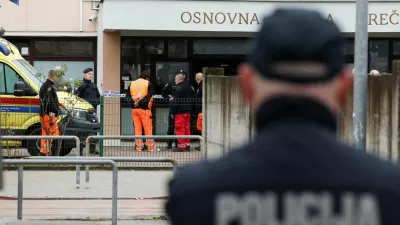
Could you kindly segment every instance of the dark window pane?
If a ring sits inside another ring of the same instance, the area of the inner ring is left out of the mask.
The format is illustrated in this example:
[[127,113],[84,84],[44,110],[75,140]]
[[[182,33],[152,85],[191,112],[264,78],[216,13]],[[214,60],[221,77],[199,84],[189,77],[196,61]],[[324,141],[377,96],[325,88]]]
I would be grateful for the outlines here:
[[139,62],[140,58],[140,40],[130,39],[124,39],[122,42],[122,52],[121,52],[123,57],[130,56],[128,57],[133,57],[136,62]]
[[389,48],[389,44],[388,40],[371,40],[369,43],[369,66],[370,66],[369,70],[377,70],[381,72],[388,69],[388,62]]
[[0,94],[4,94],[6,93],[5,78],[4,64],[2,63],[0,63]]
[[187,40],[168,40],[168,57],[171,58],[186,58],[187,56]]
[[29,54],[29,42],[27,41],[12,41],[13,44],[17,47],[21,54],[21,55],[26,56],[30,55]]
[[157,62],[156,65],[156,92],[157,94],[161,94],[161,90],[168,82],[173,83],[175,82],[175,77],[176,73],[180,70],[185,70],[187,74],[189,70],[189,63],[187,62]]
[[93,41],[76,41],[70,40],[72,41],[35,41],[35,56],[43,56],[64,57],[93,57]]
[[400,41],[394,41],[393,48],[393,54],[398,56],[399,54],[400,56]]
[[209,54],[230,55],[244,55],[248,53],[249,49],[249,44],[247,40],[195,40],[193,43],[193,53],[196,54]]
[[162,40],[145,40],[145,53],[150,54],[164,54],[164,41]]
[[343,53],[346,55],[354,55],[354,40],[346,40],[343,46]]
[[122,67],[122,79],[125,79],[130,78],[127,80],[134,80],[138,78],[141,70],[141,66],[140,63],[136,63],[132,60],[128,59],[121,59]]
[[9,94],[13,94],[14,92],[14,84],[19,80],[18,77],[17,73],[10,67],[8,65],[4,65],[4,69],[6,78],[6,93]]

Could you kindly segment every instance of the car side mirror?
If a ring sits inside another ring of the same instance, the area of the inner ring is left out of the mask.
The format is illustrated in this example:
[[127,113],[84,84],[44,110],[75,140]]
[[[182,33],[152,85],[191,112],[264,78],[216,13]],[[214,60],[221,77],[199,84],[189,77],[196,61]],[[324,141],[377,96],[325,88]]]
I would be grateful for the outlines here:
[[29,91],[29,87],[22,81],[17,81],[14,85],[14,96],[25,96]]

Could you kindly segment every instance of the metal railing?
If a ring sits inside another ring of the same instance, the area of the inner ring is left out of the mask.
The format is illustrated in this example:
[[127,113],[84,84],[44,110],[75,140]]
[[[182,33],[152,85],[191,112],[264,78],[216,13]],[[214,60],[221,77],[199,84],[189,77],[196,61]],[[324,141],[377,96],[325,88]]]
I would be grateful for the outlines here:
[[[46,159],[50,159],[69,160],[74,159],[81,160],[85,160],[89,159],[92,160],[111,160],[115,162],[167,162],[172,164],[173,166],[173,173],[174,177],[177,175],[178,171],[178,163],[173,159],[164,158],[150,157],[98,157],[78,157],[80,158],[72,157],[64,157],[48,156],[50,157],[46,157]],[[86,170],[86,183],[89,183],[89,170]],[[38,157],[33,156],[35,157],[27,157],[24,159],[39,159],[44,157]]]
[[[148,136],[144,135],[140,136],[128,135],[130,136],[91,136],[87,137],[86,141],[85,150],[85,157],[89,156],[89,152],[90,148],[89,144],[91,140],[107,140],[111,139],[122,140],[146,139],[162,139],[166,140],[185,139],[196,139],[200,141],[200,150],[202,154],[203,159],[206,159],[207,155],[207,154],[204,148],[204,141],[202,137],[203,136],[195,135],[154,135]],[[86,169],[86,174],[88,177],[89,166],[86,166],[85,171]]]
[[14,159],[3,160],[3,164],[14,165],[19,165],[18,170],[18,193],[17,214],[17,218],[21,220],[22,218],[22,212],[23,190],[23,165],[42,164],[42,165],[46,164],[53,165],[64,164],[64,165],[68,164],[83,165],[103,165],[103,164],[112,166],[113,171],[112,188],[112,225],[117,225],[117,201],[118,179],[118,166],[114,161],[110,160],[97,160],[78,158],[73,159],[31,159],[27,160],[21,159]]
[[[3,140],[19,140],[17,141],[24,140],[35,140],[44,139],[63,140],[75,140],[76,144],[76,156],[79,157],[80,155],[80,139],[76,136],[30,136],[21,135],[17,136],[0,136],[0,139]],[[76,169],[76,182],[77,188],[80,184],[80,168],[77,164]]]

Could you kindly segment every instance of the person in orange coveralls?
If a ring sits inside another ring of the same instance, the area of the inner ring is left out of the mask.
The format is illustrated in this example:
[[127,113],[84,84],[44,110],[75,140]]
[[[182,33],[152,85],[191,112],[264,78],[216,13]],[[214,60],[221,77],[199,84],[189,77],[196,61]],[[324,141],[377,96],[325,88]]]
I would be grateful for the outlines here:
[[[131,83],[128,88],[129,92],[128,93],[129,97],[133,100],[132,110],[132,114],[134,125],[134,135],[137,136],[143,135],[142,134],[143,127],[145,135],[153,135],[152,130],[153,130],[152,119],[152,114],[151,110],[153,102],[153,85],[149,80],[150,76],[145,70],[136,81]],[[147,151],[153,151],[157,148],[154,139],[146,139]],[[144,144],[142,139],[135,139],[136,150],[141,152],[144,148]]]

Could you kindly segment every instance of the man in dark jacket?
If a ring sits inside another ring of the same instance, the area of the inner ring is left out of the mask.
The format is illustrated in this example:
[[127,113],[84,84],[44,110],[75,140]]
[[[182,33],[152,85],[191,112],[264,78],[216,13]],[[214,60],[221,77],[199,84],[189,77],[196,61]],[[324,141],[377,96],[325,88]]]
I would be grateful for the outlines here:
[[[190,114],[191,110],[190,99],[192,96],[192,90],[186,82],[184,82],[185,78],[182,74],[178,74],[175,79],[176,85],[175,91],[175,95],[172,101],[171,115],[175,121],[175,129],[176,135],[190,135]],[[178,149],[174,149],[175,153],[176,152],[190,151],[190,139],[178,139]]]
[[[173,78],[169,80],[168,81],[168,82],[162,90],[162,92],[161,92],[164,99],[168,99],[169,103],[169,107],[168,126],[167,135],[174,135],[175,133],[174,126],[175,128],[174,122],[175,124],[174,118],[171,114],[172,103],[173,97],[175,94],[176,85],[174,80]],[[173,141],[174,140],[167,140],[167,149],[172,149],[172,144],[174,141],[176,148],[177,146],[177,140]]]
[[278,9],[264,19],[260,30],[254,37],[253,48],[247,62],[239,67],[239,79],[242,86],[245,99],[249,101],[256,114],[257,135],[251,143],[232,152],[224,158],[188,166],[180,170],[177,177],[170,183],[166,211],[173,225],[190,225],[267,224],[313,224],[328,225],[332,224],[351,225],[357,224],[390,225],[400,224],[400,215],[398,211],[400,207],[400,170],[398,166],[365,153],[365,149],[355,149],[338,140],[336,132],[336,114],[345,104],[346,97],[352,86],[351,69],[346,66],[342,50],[344,38],[336,25],[314,10],[294,9]]
[[[42,136],[59,136],[59,129],[57,121],[57,118],[60,112],[59,102],[56,89],[54,86],[57,80],[57,76],[58,70],[50,70],[48,74],[48,79],[44,82],[40,88],[39,92],[40,104],[40,117],[42,132]],[[41,147],[40,151],[40,155],[44,155],[43,156],[51,154],[51,147],[54,140],[49,140],[41,139],[40,145]]]
[[93,72],[92,68],[88,68],[83,71],[84,75],[83,83],[81,85],[78,89],[76,93],[76,95],[85,100],[91,104],[95,110],[100,103],[100,94],[98,89],[96,85],[91,81],[93,76]]

